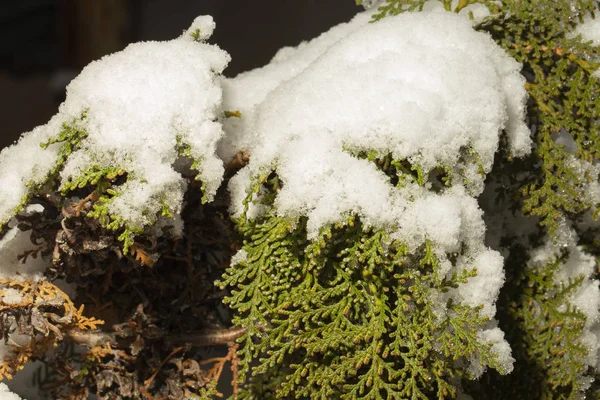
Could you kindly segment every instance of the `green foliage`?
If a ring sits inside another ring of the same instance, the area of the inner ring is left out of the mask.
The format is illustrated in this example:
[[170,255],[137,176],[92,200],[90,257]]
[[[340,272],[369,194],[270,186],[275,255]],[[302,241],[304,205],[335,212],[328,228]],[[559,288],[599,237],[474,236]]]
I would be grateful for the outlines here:
[[57,159],[54,166],[50,172],[50,177],[55,178],[62,170],[68,158],[72,152],[78,149],[83,139],[87,138],[87,132],[84,127],[84,124],[87,118],[87,110],[85,110],[79,119],[75,119],[70,123],[63,123],[62,128],[56,137],[52,138],[47,143],[41,143],[40,146],[45,149],[52,144],[61,143],[57,156]]
[[[195,178],[197,181],[201,181],[200,175],[200,168],[202,161],[201,159],[198,159],[193,156],[191,147],[187,142],[186,144],[184,140],[181,136],[177,136],[177,145],[176,147],[179,155],[188,159],[192,161],[190,169],[198,172]],[[206,194],[206,190],[205,183],[201,182],[201,189],[203,193],[202,202],[204,204],[209,200]]]
[[209,400],[213,399],[217,397],[220,397],[217,388],[218,381],[212,381],[208,383],[207,382],[206,386],[200,389],[199,395],[195,395],[190,398],[192,400]]
[[[110,213],[110,204],[119,195],[118,186],[127,181],[128,173],[122,166],[118,165],[106,167],[97,165],[93,165],[57,188],[60,179],[59,175],[71,154],[79,149],[82,141],[88,136],[85,127],[87,116],[87,110],[82,113],[80,118],[74,120],[70,123],[63,123],[61,131],[47,142],[39,144],[44,149],[53,144],[60,143],[56,161],[46,178],[39,184],[29,183],[30,191],[15,210],[15,214],[20,211],[31,202],[31,197],[43,191],[50,192],[58,190],[62,198],[72,192],[83,191],[90,194],[86,200],[92,200],[91,209],[85,215],[90,218],[96,219],[103,228],[118,233],[117,239],[123,243],[123,254],[129,254],[133,249],[135,237],[144,233],[144,226],[133,226],[122,217]],[[191,152],[191,147],[178,138],[177,149],[182,156],[192,159],[191,169],[199,170],[202,160],[193,159]],[[161,206],[160,215],[170,218],[174,218],[172,210],[164,197],[160,200]],[[204,204],[207,200],[205,193],[202,198]],[[201,190],[205,192],[204,183]],[[118,183],[119,178],[124,178]],[[199,180],[198,174],[195,180]]]
[[585,322],[585,316],[569,304],[569,298],[580,286],[583,280],[583,275],[570,280],[566,284],[562,282],[558,284],[554,281],[554,276],[561,263],[566,260],[562,258],[543,266],[526,269],[522,272],[522,284],[534,282],[533,287],[524,289],[521,297],[516,300],[517,304],[513,311],[525,334],[521,337],[527,348],[519,348],[527,352],[528,359],[547,359],[546,365],[547,371],[553,371],[546,375],[547,382],[542,386],[546,389],[545,397],[557,393],[570,387],[572,393],[577,394],[580,390],[578,379],[585,370],[582,359],[588,354],[585,346],[579,342]]
[[581,287],[583,276],[578,276],[565,282],[557,282],[555,275],[567,260],[569,254],[565,251],[560,256],[545,263],[525,267],[517,261],[523,262],[524,249],[513,248],[513,255],[506,265],[515,269],[507,271],[508,281],[500,296],[500,311],[498,316],[510,342],[516,362],[514,371],[509,375],[501,377],[492,373],[471,389],[480,399],[500,399],[524,396],[531,398],[556,399],[571,399],[580,398],[585,381],[581,377],[591,373],[582,361],[587,355],[587,349],[580,341],[586,321],[585,315],[570,305],[570,297]]
[[[507,333],[517,361],[514,374],[504,377],[489,371],[484,382],[471,383],[465,367],[473,359],[504,373],[489,347],[478,342],[476,332],[487,323],[477,310],[446,299],[442,304],[435,304],[436,293],[443,293],[476,275],[475,270],[443,279],[432,243],[426,240],[418,250],[412,252],[385,232],[366,228],[352,215],[347,222],[325,228],[317,241],[306,240],[306,221],[281,218],[272,207],[280,183],[275,173],[258,179],[249,192],[246,206],[263,185],[259,202],[268,206],[265,214],[255,220],[242,216],[237,223],[244,240],[244,257],[228,269],[219,285],[232,291],[226,301],[237,314],[234,322],[249,329],[242,339],[240,381],[245,383],[242,398],[295,399],[422,399],[455,397],[460,380],[482,398],[520,397],[568,399],[578,397],[585,388],[587,349],[580,341],[587,318],[570,303],[571,296],[581,287],[584,276],[560,283],[554,277],[569,256],[565,254],[545,264],[524,268],[526,257],[510,259],[511,267],[499,306],[501,327]],[[598,48],[568,36],[584,13],[599,5],[597,1],[558,2],[549,0],[496,2],[484,0],[461,0],[453,6],[450,0],[440,0],[446,10],[459,13],[475,2],[487,6],[491,14],[474,27],[488,34],[522,65],[529,95],[528,114],[534,141],[534,153],[519,164],[524,170],[506,191],[525,215],[540,217],[539,227],[554,236],[561,222],[594,207],[584,195],[589,183],[599,179],[580,167],[596,163],[600,154],[598,80],[591,75],[597,68]],[[460,168],[474,163],[482,177],[486,174],[477,154],[465,148],[458,166],[439,166],[432,171],[424,171],[417,165],[370,151],[351,152],[376,164],[398,188],[410,183],[438,182],[431,189],[441,191],[464,173]],[[374,16],[374,20],[404,12],[422,10],[425,0],[386,0]],[[561,131],[572,135],[578,150],[572,154],[554,140]]]
[[129,224],[122,218],[110,213],[109,208],[110,203],[118,193],[112,189],[107,189],[106,193],[99,196],[97,201],[94,202],[92,209],[87,213],[87,217],[96,219],[103,228],[111,231],[120,232],[116,239],[123,243],[123,253],[128,255],[132,248],[135,236],[142,234],[144,231],[143,227],[132,226]]
[[[57,189],[63,198],[71,192],[85,190],[91,193],[88,199],[93,200],[92,209],[86,213],[87,217],[96,219],[102,227],[111,231],[118,232],[117,239],[123,243],[123,252],[127,255],[132,249],[135,236],[144,233],[144,227],[132,226],[126,222],[125,218],[110,214],[109,205],[119,193],[115,182],[121,177],[127,178],[127,171],[119,165],[107,167],[102,167],[95,164],[78,175],[72,178]],[[80,118],[74,120],[70,123],[63,123],[62,128],[58,135],[47,142],[39,144],[44,148],[56,143],[60,143],[55,164],[44,181],[36,185],[30,184],[31,191],[23,200],[19,207],[15,210],[15,214],[23,209],[31,200],[32,196],[39,193],[44,188],[50,192],[54,191],[59,181],[59,175],[71,154],[79,149],[81,143],[87,136],[85,125],[87,110],[82,113]],[[173,218],[173,214],[168,204],[163,198],[162,203],[161,215]],[[195,162],[192,166],[197,168],[199,164]]]
[[[79,119],[75,119],[69,123],[63,123],[61,131],[55,137],[44,143],[41,143],[40,146],[45,149],[52,144],[61,143],[60,147],[57,154],[57,159],[53,167],[44,179],[40,182],[29,182],[28,185],[29,190],[27,194],[23,196],[20,203],[13,211],[13,216],[21,211],[30,203],[32,196],[46,185],[51,184],[58,179],[59,174],[71,153],[79,148],[82,140],[87,137],[87,133],[82,124],[87,119],[87,111],[84,111]],[[9,221],[0,221],[0,232],[5,225]]]
[[197,28],[194,32],[190,33],[190,37],[191,35],[193,39],[198,42],[202,42],[203,41],[201,37],[201,32],[199,28]]
[[61,194],[65,195],[69,192],[85,188],[89,186],[94,186],[99,194],[103,194],[109,191],[111,195],[115,195],[114,190],[109,189],[113,181],[118,177],[123,175],[127,172],[122,168],[118,166],[112,167],[101,167],[95,164],[94,166],[86,170],[80,175],[64,184],[60,189]]
[[461,178],[461,183],[467,188],[471,188],[471,183],[467,178],[468,175],[466,169],[471,165],[475,165],[479,174],[484,179],[486,174],[479,155],[471,148],[462,148],[460,152],[459,162],[452,166],[441,164],[434,168],[428,171],[421,166],[406,159],[399,160],[395,160],[391,154],[382,155],[375,151],[353,151],[347,150],[356,157],[361,159],[365,159],[374,163],[378,169],[385,173],[390,179],[390,183],[396,187],[404,187],[410,183],[415,183],[422,187],[427,184],[431,184],[431,189],[437,192],[441,192],[445,188],[452,186],[454,179]]
[[[553,234],[566,213],[580,212],[590,207],[582,193],[583,183],[589,179],[568,162],[570,156],[561,145],[554,142],[553,137],[563,130],[571,134],[578,148],[575,158],[591,163],[598,161],[600,141],[597,121],[600,115],[600,99],[596,98],[600,86],[598,80],[590,76],[600,65],[590,62],[590,58],[596,57],[600,54],[596,47],[565,36],[574,26],[574,21],[584,13],[598,5],[598,1],[578,1],[575,15],[569,2],[542,2],[505,2],[506,12],[516,13],[506,20],[498,18],[482,25],[507,52],[524,65],[524,74],[528,79],[527,89],[532,99],[528,112],[531,124],[536,127],[534,138],[536,144],[535,157],[542,162],[531,168],[531,178],[521,191],[526,197],[523,204],[524,213],[541,217],[543,225]],[[523,32],[519,41],[513,37],[516,32]]]
[[[124,254],[128,254],[132,248],[135,236],[143,233],[143,227],[132,226],[123,218],[110,213],[109,205],[119,195],[118,191],[114,186],[115,181],[120,177],[127,175],[127,172],[121,166],[107,167],[102,167],[95,165],[84,171],[78,176],[63,184],[60,190],[63,196],[72,191],[84,189],[92,190],[93,203],[92,208],[85,216],[96,219],[102,227],[111,231],[119,232],[117,239],[123,243],[123,250]],[[162,205],[162,214],[172,218],[172,214],[167,205],[163,200]]]
[[[595,12],[600,2],[589,0],[567,1],[540,0],[530,1],[506,0],[500,5],[484,0],[461,1],[453,9],[446,0],[442,2],[447,10],[458,12],[468,5],[476,3],[487,5],[491,15],[476,24],[475,28],[490,35],[504,50],[523,65],[522,72],[527,81],[526,88],[530,96],[527,113],[534,140],[534,153],[518,165],[518,171],[503,164],[503,193],[509,197],[513,210],[520,207],[524,214],[539,217],[539,226],[554,237],[561,225],[594,207],[586,193],[589,183],[598,181],[598,176],[591,176],[587,167],[598,162],[600,148],[599,125],[600,116],[599,81],[592,75],[600,66],[599,48],[570,34],[587,12]],[[507,377],[500,377],[492,372],[487,375],[488,385],[479,385],[480,398],[498,398],[517,397],[569,399],[579,397],[584,388],[582,378],[587,372],[583,360],[588,350],[579,342],[585,323],[585,316],[571,305],[569,296],[581,285],[583,277],[568,282],[556,283],[553,276],[566,260],[566,254],[545,265],[523,269],[528,256],[520,254],[507,238],[507,247],[511,249],[507,265],[507,282],[498,304],[501,327],[507,334],[516,360],[515,371]],[[419,0],[387,0],[374,16],[375,20],[402,12],[422,10],[423,2]],[[573,155],[554,140],[560,134],[571,134],[577,149]],[[506,186],[508,173],[512,186]],[[592,237],[583,237],[584,241],[592,242]]]
[[[469,378],[464,365],[475,359],[504,373],[489,345],[479,343],[476,332],[485,326],[487,319],[479,315],[479,309],[455,303],[450,299],[436,303],[433,299],[477,275],[475,270],[465,270],[448,277],[442,275],[434,244],[428,240],[416,251],[410,252],[403,243],[391,239],[385,231],[365,228],[358,218],[350,216],[347,221],[323,229],[317,241],[306,240],[306,219],[293,220],[277,216],[272,206],[263,216],[254,220],[243,217],[237,223],[244,238],[243,259],[228,268],[219,286],[231,289],[231,295],[224,300],[235,312],[234,322],[249,329],[240,340],[240,382],[244,383],[241,398],[314,399],[422,399],[454,397],[456,393],[455,382],[462,377]],[[275,174],[257,179],[253,192],[258,192],[261,181],[267,191],[276,191],[279,183]],[[263,199],[268,205],[273,199],[267,195]]]
[[[579,164],[596,164],[599,154],[598,119],[600,115],[599,81],[591,75],[600,65],[590,61],[598,58],[599,50],[591,44],[567,37],[584,13],[598,7],[599,1],[582,1],[573,2],[537,1],[528,2],[504,1],[502,13],[511,17],[491,18],[481,24],[479,29],[490,33],[496,42],[523,65],[523,73],[528,82],[526,87],[531,97],[528,109],[528,118],[533,129],[535,146],[533,155],[525,166],[527,173],[520,190],[523,213],[540,217],[540,224],[553,236],[563,221],[593,207],[585,195],[587,182],[597,181],[598,176],[589,176]],[[554,274],[565,260],[564,256],[548,264],[519,272],[506,284],[520,291],[505,300],[505,323],[501,325],[507,334],[517,360],[514,373],[507,379],[498,379],[506,396],[508,386],[521,395],[526,393],[533,398],[573,399],[579,397],[583,383],[581,379],[586,372],[582,361],[588,350],[579,342],[586,318],[570,304],[568,295],[573,293],[581,283],[581,279],[558,284],[553,281]],[[569,132],[578,148],[576,154],[570,154],[553,139],[562,130]],[[511,265],[509,261],[506,268],[519,268]],[[488,397],[493,389],[485,392]]]
[[[386,0],[383,5],[379,6],[376,14],[373,16],[374,20],[379,20],[389,15],[396,15],[405,12],[415,12],[422,11],[424,6],[429,0]],[[490,0],[459,0],[455,7],[452,7],[453,0],[439,0],[445,10],[458,13],[459,12],[469,5],[477,3],[486,5],[493,14],[499,12],[500,8],[496,1]],[[362,4],[363,0],[357,0],[357,4]],[[472,19],[472,14],[469,15]]]

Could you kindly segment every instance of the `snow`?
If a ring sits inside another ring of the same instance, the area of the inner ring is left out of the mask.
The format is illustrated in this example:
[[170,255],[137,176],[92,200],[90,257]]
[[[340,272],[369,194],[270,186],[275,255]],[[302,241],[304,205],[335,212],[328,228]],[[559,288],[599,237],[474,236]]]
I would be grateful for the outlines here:
[[569,168],[579,177],[578,188],[577,186],[579,198],[593,206],[600,204],[600,183],[597,178],[600,174],[600,164],[593,164],[585,160],[578,158],[573,155],[570,155],[566,160],[565,165]]
[[21,400],[21,397],[10,391],[10,390],[6,385],[6,384],[0,382],[0,400]]
[[47,174],[54,164],[56,159],[57,144],[50,146],[45,150],[40,147],[40,143],[48,141],[50,134],[44,125],[24,134],[17,143],[0,151],[0,185],[2,192],[0,199],[0,225],[5,223],[13,216],[13,211],[21,202],[22,198],[28,194],[28,183],[39,184],[45,180]]
[[577,144],[572,136],[566,129],[562,128],[558,133],[553,135],[553,140],[557,143],[563,146],[564,150],[569,153],[573,154],[577,153],[578,149]]
[[27,257],[25,264],[17,258],[26,251],[35,249],[30,239],[31,231],[21,231],[16,227],[12,227],[0,240],[0,279],[23,280],[27,279],[34,280],[39,280],[43,279],[43,274],[49,262],[40,256],[36,258],[32,256]]
[[600,45],[600,18],[592,18],[591,14],[587,13],[584,17],[584,22],[577,25],[576,29],[569,36],[574,37],[578,35],[582,36],[583,41],[592,41],[593,44],[597,46]]
[[[6,384],[11,391],[19,395],[22,399],[33,400],[49,400],[47,393],[36,383],[44,379],[46,368],[44,362],[37,360],[39,361],[30,361],[25,364],[23,369],[18,372],[11,380],[6,382]],[[14,397],[8,399],[14,399]],[[2,400],[1,395],[0,400]]]
[[475,267],[477,271],[477,275],[461,285],[454,295],[457,300],[464,304],[472,307],[483,306],[479,314],[491,318],[495,317],[496,311],[495,303],[505,279],[503,269],[504,259],[497,251],[487,250],[483,250],[472,260],[466,260],[467,262],[461,267],[466,269]]
[[239,151],[248,150],[257,139],[252,127],[256,113],[255,109],[271,91],[282,83],[296,76],[321,55],[332,45],[371,21],[371,13],[364,12],[357,15],[351,22],[339,24],[320,36],[308,42],[302,42],[296,47],[285,47],[279,50],[268,65],[251,71],[245,72],[233,78],[223,79],[223,109],[230,111],[240,111],[243,118],[230,118],[223,122],[227,134],[219,145],[219,154],[223,160],[229,161]]
[[[509,374],[513,369],[513,364],[515,360],[511,354],[511,348],[504,338],[504,333],[500,328],[494,327],[494,328],[482,330],[477,333],[478,341],[484,344],[491,345],[491,352],[497,356],[497,362],[501,364]],[[482,375],[485,370],[484,368],[478,360],[472,360],[468,370],[471,376],[478,378]]]
[[[224,171],[223,163],[216,153],[217,143],[223,134],[220,119],[223,113],[220,74],[230,60],[229,55],[216,46],[203,43],[215,29],[212,17],[197,17],[187,32],[177,39],[166,42],[149,42],[132,44],[122,51],[105,57],[88,65],[67,87],[67,96],[58,113],[46,124],[24,134],[16,144],[0,152],[0,224],[10,227],[0,239],[0,278],[14,280],[42,280],[49,261],[40,257],[29,256],[24,264],[17,258],[26,251],[36,249],[30,239],[31,232],[19,230],[12,219],[16,209],[37,185],[44,183],[55,166],[61,143],[53,144],[44,149],[40,145],[58,136],[65,122],[87,133],[80,146],[70,154],[54,188],[62,187],[91,168],[121,168],[128,172],[127,181],[116,189],[117,197],[108,204],[110,214],[125,221],[130,227],[163,226],[167,223],[158,217],[165,203],[175,217],[171,222],[181,233],[182,225],[179,215],[186,187],[177,146],[181,143],[187,146],[192,157],[198,161],[198,174],[204,185],[206,197],[210,200],[220,185]],[[6,304],[16,304],[22,299],[15,289],[6,289],[0,299]],[[0,399],[19,399],[4,384],[0,384]],[[0,348],[0,359],[5,359],[10,348],[5,345]],[[40,212],[40,206],[28,206],[26,212]],[[34,392],[22,384],[14,384],[20,390]],[[22,371],[18,376],[29,376]],[[194,39],[189,33],[198,33]]]
[[[216,146],[223,133],[219,119],[222,115],[222,92],[218,76],[229,62],[229,55],[216,46],[195,41],[189,34],[198,30],[200,40],[208,39],[214,28],[212,17],[204,16],[197,18],[187,32],[177,39],[165,42],[143,42],[130,45],[124,50],[91,63],[67,86],[67,99],[60,107],[59,112],[47,125],[39,127],[24,136],[18,144],[0,153],[0,186],[6,188],[0,201],[0,222],[6,222],[12,215],[14,209],[28,191],[27,181],[42,182],[54,164],[59,143],[46,150],[40,149],[39,144],[58,134],[62,123],[72,123],[86,113],[86,118],[77,124],[88,133],[80,148],[70,155],[60,176],[61,186],[93,167],[120,167],[128,172],[128,182],[117,189],[118,197],[108,204],[109,213],[122,219],[131,227],[141,228],[155,222],[164,202],[174,215],[179,212],[186,187],[184,178],[173,167],[178,158],[177,140],[188,145],[194,159],[199,160],[199,177],[205,185],[207,198],[211,199],[220,185],[224,170],[223,164],[216,154]],[[22,159],[32,160],[23,164]]]
[[9,289],[5,289],[4,295],[0,295],[0,301],[5,304],[10,305],[18,304],[22,302],[22,297],[21,292],[13,288],[7,288]]
[[[483,190],[484,175],[491,170],[501,133],[506,131],[510,152],[515,156],[523,156],[531,150],[530,132],[524,122],[526,94],[519,64],[503,52],[487,35],[473,31],[470,20],[450,13],[430,12],[403,14],[367,25],[371,13],[367,12],[294,49],[284,49],[266,66],[223,82],[225,109],[242,111],[242,118],[232,118],[224,124],[227,135],[218,148],[221,156],[228,159],[238,151],[249,151],[251,161],[229,181],[233,216],[259,217],[266,207],[260,204],[261,192],[255,194],[247,211],[243,202],[258,176],[275,171],[281,182],[274,205],[279,215],[292,218],[307,216],[308,239],[316,239],[322,227],[343,221],[350,215],[358,215],[366,226],[385,230],[413,250],[429,239],[447,277],[457,270],[476,268],[478,275],[447,294],[433,293],[432,298],[438,306],[449,296],[464,304],[481,308],[481,315],[494,318],[496,298],[504,281],[503,260],[500,254],[484,246],[485,227],[476,198]],[[374,151],[380,156],[391,154],[395,160],[406,160],[422,169],[425,177],[438,166],[450,170],[453,176],[452,186],[440,192],[433,191],[430,182],[422,186],[410,178],[398,188],[370,161],[357,157],[358,153]],[[501,331],[485,331],[481,340],[492,343],[504,368],[510,371],[513,360]],[[454,266],[448,258],[448,254],[460,254]],[[467,155],[475,154],[479,165]]]
[[[576,28],[571,32],[567,33],[567,37],[574,38],[581,34],[581,40],[585,42],[591,41],[594,46],[600,46],[600,18],[598,18],[596,13],[596,18],[592,17],[591,13],[587,12],[583,17],[583,22],[578,24]],[[597,70],[591,75],[599,79],[600,79],[600,70]]]
[[211,16],[207,15],[203,15],[195,18],[191,25],[184,33],[181,38],[181,39],[189,41],[205,41],[209,39],[212,35],[216,27],[216,24]]
[[578,341],[588,349],[587,356],[582,360],[585,364],[596,368],[600,367],[600,281],[594,278],[596,271],[597,264],[594,256],[585,252],[581,246],[577,246],[578,237],[575,231],[565,225],[559,245],[548,239],[544,245],[536,249],[532,253],[530,264],[546,264],[559,256],[561,249],[568,252],[567,260],[562,264],[555,274],[554,279],[557,284],[569,284],[569,280],[583,276],[583,282],[574,294],[570,295],[568,302],[585,315],[586,319],[584,330]]
[[[475,163],[460,163],[461,149],[470,148],[477,153],[485,172],[490,171],[500,132],[506,127],[512,153],[518,157],[530,151],[529,132],[523,121],[525,99],[524,80],[519,73],[520,65],[506,55],[488,36],[474,31],[465,19],[448,14],[434,13],[418,13],[387,18],[374,24],[364,24],[364,14],[343,27],[351,31],[322,51],[321,55],[306,67],[302,54],[312,48],[312,41],[283,58],[289,63],[299,58],[298,74],[280,83],[265,96],[261,92],[253,99],[243,82],[225,86],[225,99],[245,95],[249,105],[241,115],[248,120],[244,135],[233,147],[251,152],[250,170],[234,178],[229,185],[234,198],[233,213],[239,216],[243,210],[239,199],[245,198],[248,179],[276,166],[283,185],[277,196],[276,205],[281,214],[301,214],[309,216],[310,233],[313,238],[322,226],[343,219],[347,213],[356,213],[373,225],[394,226],[407,204],[405,195],[392,187],[386,177],[367,161],[358,159],[353,155],[362,150],[374,150],[383,155],[391,152],[396,160],[406,159],[427,171],[441,165],[454,169],[457,175],[469,178],[466,185],[472,194],[481,193],[484,178],[478,175]],[[269,81],[271,68],[250,72],[257,81],[263,72]],[[340,30],[334,29],[332,34],[335,39]],[[327,42],[320,36],[319,43]]]

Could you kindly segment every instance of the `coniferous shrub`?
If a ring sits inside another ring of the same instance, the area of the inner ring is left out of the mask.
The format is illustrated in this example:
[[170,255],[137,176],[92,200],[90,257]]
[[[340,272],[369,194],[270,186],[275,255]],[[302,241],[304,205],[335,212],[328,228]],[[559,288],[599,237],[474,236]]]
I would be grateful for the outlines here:
[[363,2],[367,10],[313,40],[279,51],[268,65],[230,79],[220,76],[230,57],[215,45],[206,43],[215,27],[211,17],[199,17],[181,37],[171,41],[139,43],[91,64],[71,83],[57,115],[0,153],[0,328],[2,335],[0,378],[10,379],[31,360],[43,361],[47,372],[35,382],[50,399],[87,399],[90,393],[104,399],[210,399],[226,394],[237,399],[382,399],[505,398],[560,399],[599,398],[600,301],[598,221],[600,157],[598,80],[600,25],[594,18],[600,1],[386,0]]

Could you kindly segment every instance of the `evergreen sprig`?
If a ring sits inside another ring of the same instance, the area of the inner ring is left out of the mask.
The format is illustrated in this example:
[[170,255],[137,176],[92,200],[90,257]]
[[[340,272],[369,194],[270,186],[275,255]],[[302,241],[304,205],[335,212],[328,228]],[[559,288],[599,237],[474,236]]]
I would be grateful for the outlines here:
[[202,200],[203,204],[207,202],[208,198],[205,183],[201,181],[200,174],[200,170],[202,163],[202,159],[194,157],[191,146],[186,142],[182,136],[177,136],[176,141],[176,149],[179,155],[186,158],[191,161],[190,169],[197,172],[195,179],[196,180],[201,182],[201,188],[203,195]]
[[[514,371],[509,375],[501,377],[490,373],[476,388],[472,388],[476,398],[501,399],[512,396],[526,396],[532,398],[563,399],[577,399],[586,391],[586,373],[591,380],[592,373],[583,361],[588,355],[588,350],[581,340],[586,322],[586,316],[571,304],[571,298],[581,287],[584,277],[580,275],[563,282],[557,281],[556,275],[567,261],[569,254],[565,251],[560,255],[546,262],[527,266],[521,266],[510,279],[500,298],[500,317],[503,329],[507,334],[516,361]],[[514,266],[516,256],[509,260],[509,265]]]
[[[474,359],[504,372],[489,344],[481,343],[476,336],[489,320],[479,314],[479,309],[446,300],[443,313],[432,299],[439,293],[444,293],[476,275],[476,270],[467,270],[447,276],[441,273],[434,243],[428,240],[415,252],[410,252],[404,244],[390,238],[385,231],[365,227],[357,217],[351,216],[347,221],[323,228],[317,241],[306,240],[306,219],[292,220],[280,217],[272,206],[260,218],[252,219],[243,216],[238,221],[238,226],[245,239],[241,259],[229,268],[218,286],[231,289],[231,295],[224,300],[236,313],[235,323],[249,328],[240,341],[240,383],[244,383],[241,398],[312,399],[441,399],[456,394],[455,379],[469,377],[462,366]],[[257,178],[258,186],[262,182],[266,191],[276,191],[275,173],[268,178]],[[271,206],[273,197],[266,195],[262,200]],[[259,189],[255,186],[249,193],[248,202]]]
[[87,132],[84,126],[87,116],[87,110],[84,110],[78,119],[74,119],[70,123],[64,122],[60,131],[57,135],[46,142],[39,145],[45,149],[52,144],[61,143],[59,150],[58,150],[56,162],[50,172],[48,179],[54,177],[55,179],[62,170],[69,156],[80,147],[81,142],[87,137]]
[[[87,117],[87,110],[84,110],[79,118],[75,118],[69,123],[63,122],[61,129],[57,135],[46,142],[40,144],[41,147],[45,149],[54,144],[60,143],[55,163],[48,173],[41,181],[37,182],[31,181],[27,183],[28,190],[17,207],[12,212],[12,216],[22,211],[31,201],[32,197],[44,187],[49,184],[53,184],[58,180],[60,172],[62,171],[67,160],[71,153],[79,148],[81,143],[87,136],[87,132],[83,125]],[[1,231],[8,221],[0,221],[0,231]]]

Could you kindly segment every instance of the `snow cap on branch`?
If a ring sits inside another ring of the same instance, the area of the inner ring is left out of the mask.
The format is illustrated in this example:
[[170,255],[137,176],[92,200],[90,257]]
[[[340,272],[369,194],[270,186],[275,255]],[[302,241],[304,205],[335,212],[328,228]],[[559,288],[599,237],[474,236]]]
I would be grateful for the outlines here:
[[68,86],[66,100],[49,123],[23,136],[19,143],[0,152],[0,186],[5,189],[0,200],[0,224],[7,221],[33,186],[45,181],[56,164],[63,139],[42,150],[39,144],[57,138],[66,123],[78,130],[83,138],[72,145],[59,169],[62,188],[91,170],[100,171],[104,169],[118,167],[127,173],[127,182],[116,188],[117,194],[107,207],[110,213],[131,226],[139,228],[153,223],[163,207],[168,207],[170,214],[177,215],[180,210],[186,182],[174,165],[184,147],[187,156],[197,161],[198,178],[204,183],[206,197],[210,199],[220,185],[224,170],[223,164],[216,154],[216,146],[223,133],[221,125],[218,121],[222,114],[221,103],[222,92],[218,76],[230,60],[229,55],[218,47],[200,42],[209,37],[215,27],[211,16],[197,17],[189,31],[180,38],[165,42],[142,42],[129,45],[125,50],[107,56],[88,65]]
[[[427,241],[440,263],[440,272],[448,276],[476,271],[477,276],[449,291],[437,293],[441,300],[437,311],[441,317],[448,313],[448,299],[479,309],[480,316],[492,319],[496,311],[495,302],[504,280],[502,256],[484,245],[485,226],[475,197],[483,190],[485,175],[491,170],[502,132],[506,134],[509,152],[516,157],[528,154],[531,147],[530,132],[524,121],[526,93],[520,65],[486,35],[475,31],[467,19],[450,13],[424,12],[402,14],[369,24],[370,13],[365,13],[296,48],[280,51],[270,65],[224,82],[224,98],[228,108],[242,111],[242,119],[226,125],[227,135],[221,145],[251,152],[250,164],[230,180],[234,216],[259,217],[266,207],[260,201],[266,189],[255,193],[250,204],[245,201],[257,177],[274,172],[279,179],[273,206],[281,217],[307,217],[308,239],[318,239],[322,228],[346,220],[350,214],[358,216],[365,227],[383,230],[415,252]],[[491,346],[504,370],[511,371],[513,359],[501,331],[490,326],[481,331],[480,340]],[[398,184],[372,160],[390,157],[394,161]],[[434,180],[441,169],[451,182],[445,187]]]
[[[338,27],[283,57],[287,71],[298,71],[296,76],[279,76],[279,84],[269,83],[274,89],[264,88],[254,98],[246,91],[248,79],[272,81],[281,57],[274,60],[274,64],[240,77],[226,85],[225,99],[241,99],[240,108],[245,108],[242,119],[248,120],[238,144],[241,150],[249,150],[252,156],[248,171],[235,176],[230,185],[233,196],[233,213],[240,215],[249,178],[275,166],[284,186],[278,193],[276,206],[282,214],[308,215],[311,234],[315,235],[322,226],[342,219],[349,213],[356,213],[369,224],[382,227],[397,226],[401,215],[409,206],[405,199],[433,195],[430,191],[409,187],[394,190],[388,178],[368,161],[354,156],[361,151],[374,151],[383,156],[390,153],[395,160],[406,160],[427,172],[439,166],[457,170],[472,194],[479,194],[483,187],[483,173],[490,171],[501,133],[505,129],[512,154],[520,157],[530,151],[530,133],[524,122],[525,92],[519,64],[507,55],[486,35],[473,30],[466,19],[449,14],[431,13],[408,13],[366,25],[364,14],[347,24]],[[465,151],[473,151],[481,164],[461,161]],[[321,53],[309,63],[304,53]],[[343,28],[346,34],[338,36]],[[334,40],[325,40],[329,34]]]

